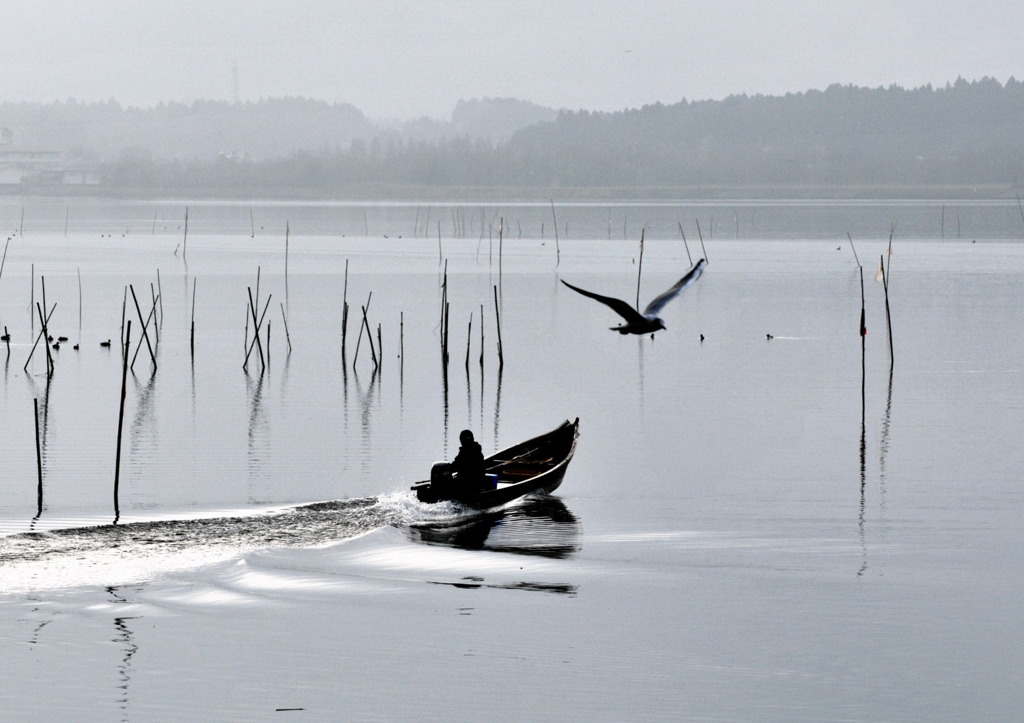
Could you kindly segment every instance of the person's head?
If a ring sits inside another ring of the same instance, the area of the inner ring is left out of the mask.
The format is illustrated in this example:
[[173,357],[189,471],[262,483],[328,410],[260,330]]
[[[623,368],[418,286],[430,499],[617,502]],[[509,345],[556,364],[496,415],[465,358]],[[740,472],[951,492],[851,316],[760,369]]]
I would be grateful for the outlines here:
[[472,431],[468,430],[463,430],[460,434],[460,443],[464,445],[475,440]]

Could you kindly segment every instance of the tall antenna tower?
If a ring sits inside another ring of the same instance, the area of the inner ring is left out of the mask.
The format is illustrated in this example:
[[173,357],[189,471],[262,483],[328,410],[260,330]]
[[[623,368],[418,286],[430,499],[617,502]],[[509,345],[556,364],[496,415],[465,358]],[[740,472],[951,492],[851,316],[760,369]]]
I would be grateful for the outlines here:
[[239,77],[237,61],[232,64],[232,96],[234,103],[239,103]]

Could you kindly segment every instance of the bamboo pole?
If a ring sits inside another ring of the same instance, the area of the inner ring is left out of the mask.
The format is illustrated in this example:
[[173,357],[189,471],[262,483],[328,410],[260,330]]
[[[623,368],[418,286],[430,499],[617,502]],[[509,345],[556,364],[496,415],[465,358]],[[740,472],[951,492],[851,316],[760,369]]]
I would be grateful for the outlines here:
[[470,353],[471,349],[472,327],[473,316],[471,311],[467,329],[467,342],[465,360],[465,368],[468,374],[469,369]]
[[128,319],[125,335],[123,359],[122,382],[120,400],[115,463],[114,492],[115,525],[119,519],[120,514],[119,505],[119,489],[123,423],[126,394],[126,382],[128,367],[127,361],[130,348],[130,338],[131,320]]

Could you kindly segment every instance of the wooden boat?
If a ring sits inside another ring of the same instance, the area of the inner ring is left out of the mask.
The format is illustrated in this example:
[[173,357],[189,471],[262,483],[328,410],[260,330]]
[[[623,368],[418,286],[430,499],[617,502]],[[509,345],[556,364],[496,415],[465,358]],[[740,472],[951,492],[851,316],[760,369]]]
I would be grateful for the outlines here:
[[485,470],[489,483],[484,489],[467,491],[458,489],[457,480],[454,486],[442,485],[432,470],[432,480],[423,481],[411,486],[420,501],[429,503],[453,501],[479,509],[487,509],[500,506],[525,495],[537,493],[547,494],[559,487],[575,451],[578,434],[579,418],[572,422],[566,421],[558,427],[546,433],[499,451],[485,458]]

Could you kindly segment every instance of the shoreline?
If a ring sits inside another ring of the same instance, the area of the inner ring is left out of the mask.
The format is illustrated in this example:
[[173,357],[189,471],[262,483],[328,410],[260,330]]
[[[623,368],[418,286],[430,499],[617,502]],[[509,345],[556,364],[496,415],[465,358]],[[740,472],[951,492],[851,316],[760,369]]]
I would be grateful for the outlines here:
[[178,200],[184,198],[257,201],[317,201],[336,200],[417,202],[442,200],[464,202],[565,201],[656,201],[828,200],[1013,200],[1020,197],[1022,191],[1011,184],[887,185],[813,186],[791,185],[734,185],[611,187],[506,187],[488,186],[470,187],[414,185],[358,184],[312,188],[216,188],[194,187],[151,188],[108,187],[104,186],[0,187],[0,196],[31,198],[88,198],[138,200]]

